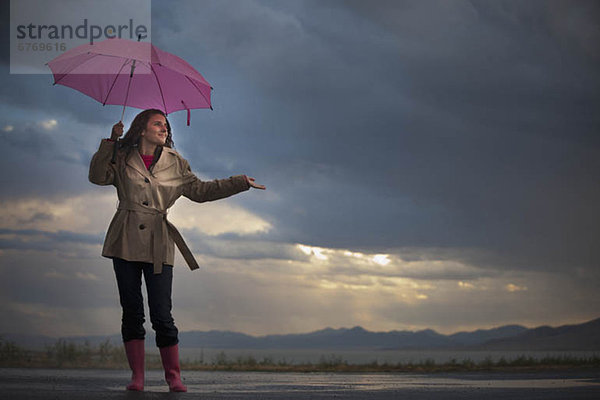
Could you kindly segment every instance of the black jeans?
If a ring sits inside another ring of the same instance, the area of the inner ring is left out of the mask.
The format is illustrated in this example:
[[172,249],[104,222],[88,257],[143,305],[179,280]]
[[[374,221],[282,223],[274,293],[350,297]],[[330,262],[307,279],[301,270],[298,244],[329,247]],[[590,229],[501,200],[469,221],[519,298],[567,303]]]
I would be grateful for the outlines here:
[[151,323],[156,335],[156,344],[159,348],[171,346],[178,343],[178,332],[171,314],[172,304],[171,299],[172,287],[173,267],[164,264],[162,274],[153,274],[153,264],[141,262],[132,262],[117,258],[113,258],[114,269],[116,276],[122,310],[122,337],[124,342],[136,339],[145,339],[145,330],[143,326],[145,320],[143,300],[141,285],[141,276],[144,275],[147,291]]

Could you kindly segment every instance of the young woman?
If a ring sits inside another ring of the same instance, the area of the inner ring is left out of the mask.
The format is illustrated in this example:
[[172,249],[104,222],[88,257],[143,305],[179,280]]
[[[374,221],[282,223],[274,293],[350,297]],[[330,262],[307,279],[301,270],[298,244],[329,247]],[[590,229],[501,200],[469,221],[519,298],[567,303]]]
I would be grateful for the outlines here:
[[145,279],[151,320],[170,391],[187,391],[180,378],[178,347],[178,332],[171,314],[171,294],[175,243],[191,269],[199,267],[179,232],[166,218],[166,211],[182,195],[196,202],[211,201],[227,197],[251,188],[266,189],[252,178],[242,175],[211,181],[202,181],[193,174],[187,161],[174,150],[171,129],[164,113],[160,110],[150,109],[137,114],[123,140],[118,140],[123,132],[123,125],[121,121],[113,126],[110,139],[103,139],[90,164],[89,179],[92,183],[100,185],[114,185],[117,190],[119,205],[106,234],[102,255],[112,259],[122,308],[122,336],[128,361],[132,372],[132,380],[126,389],[142,391],[144,383],[144,309],[141,288],[141,276]]

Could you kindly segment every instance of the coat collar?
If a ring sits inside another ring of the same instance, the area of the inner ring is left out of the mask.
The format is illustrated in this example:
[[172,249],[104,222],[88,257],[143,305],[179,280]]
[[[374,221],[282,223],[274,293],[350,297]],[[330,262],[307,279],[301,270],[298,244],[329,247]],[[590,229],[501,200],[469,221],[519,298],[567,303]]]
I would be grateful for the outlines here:
[[[155,164],[152,169],[152,174],[168,168],[176,162],[176,153],[173,149],[166,147],[162,147],[158,160]],[[140,154],[137,147],[134,147],[128,156],[126,160],[126,164],[134,169],[146,177],[150,177],[151,174],[146,167]]]
[[[154,166],[152,172],[155,173],[168,168],[172,166],[176,161],[176,152],[172,149],[168,147],[162,147],[162,150],[160,154],[157,162]],[[141,155],[140,158],[141,160]]]

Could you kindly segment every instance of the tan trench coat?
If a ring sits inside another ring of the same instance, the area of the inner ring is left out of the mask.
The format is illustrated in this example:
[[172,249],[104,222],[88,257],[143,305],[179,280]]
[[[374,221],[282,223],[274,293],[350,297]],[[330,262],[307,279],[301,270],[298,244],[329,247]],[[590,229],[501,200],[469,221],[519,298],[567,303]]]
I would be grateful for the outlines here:
[[111,160],[115,142],[104,139],[91,160],[89,174],[90,182],[100,185],[114,185],[117,190],[119,206],[109,226],[101,255],[109,258],[116,257],[131,261],[154,263],[154,273],[161,273],[163,263],[174,265],[174,243],[178,246],[190,268],[195,270],[198,266],[191,252],[176,228],[166,219],[166,212],[175,202],[182,195],[196,202],[214,201],[250,189],[249,183],[243,174],[224,179],[209,181],[202,181],[193,174],[187,161],[171,148],[164,147],[158,160],[149,172],[136,148],[127,155],[124,151],[118,151],[114,165]]

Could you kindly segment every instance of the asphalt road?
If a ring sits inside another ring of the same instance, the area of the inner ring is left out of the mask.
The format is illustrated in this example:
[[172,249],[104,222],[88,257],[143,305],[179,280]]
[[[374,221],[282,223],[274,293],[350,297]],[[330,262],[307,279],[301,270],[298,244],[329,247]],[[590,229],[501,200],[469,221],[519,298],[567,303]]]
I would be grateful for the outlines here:
[[486,399],[600,399],[600,371],[594,370],[508,374],[502,373],[445,373],[420,375],[379,373],[373,374],[280,373],[196,372],[184,371],[183,377],[189,391],[185,393],[168,393],[161,371],[147,371],[145,392],[141,393],[124,391],[129,375],[129,371],[95,370],[0,369],[0,400],[25,399],[31,400],[50,399],[73,400],[156,399],[352,399]]

